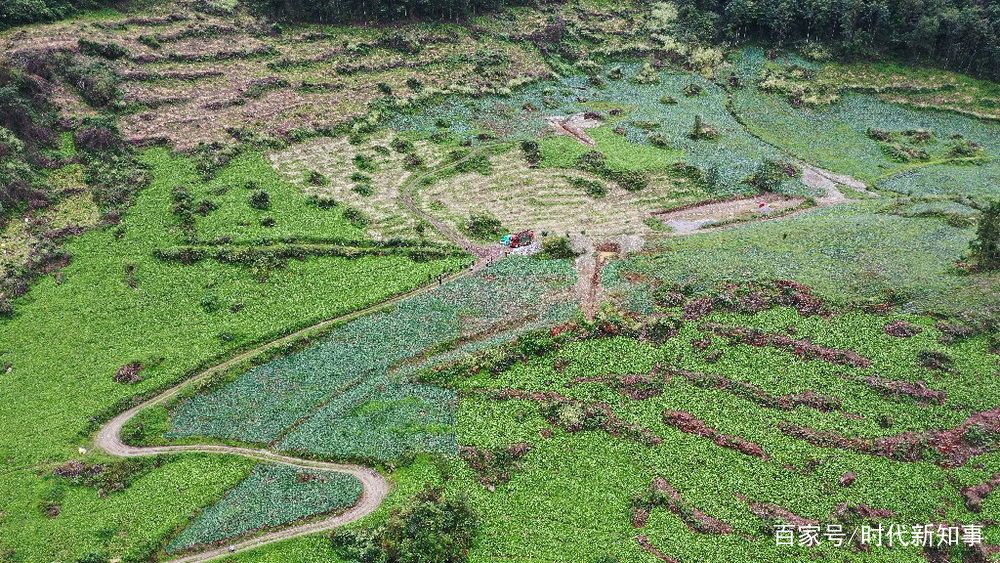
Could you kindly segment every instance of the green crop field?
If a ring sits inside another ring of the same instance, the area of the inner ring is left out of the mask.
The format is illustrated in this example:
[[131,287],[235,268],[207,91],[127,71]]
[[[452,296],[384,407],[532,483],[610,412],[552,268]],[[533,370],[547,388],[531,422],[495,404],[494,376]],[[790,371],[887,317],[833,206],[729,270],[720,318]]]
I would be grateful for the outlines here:
[[35,0],[0,7],[0,563],[186,561],[379,563],[813,561],[976,563],[1000,560],[1000,154],[1000,16],[989,2],[809,2],[406,1],[168,0],[163,2]]

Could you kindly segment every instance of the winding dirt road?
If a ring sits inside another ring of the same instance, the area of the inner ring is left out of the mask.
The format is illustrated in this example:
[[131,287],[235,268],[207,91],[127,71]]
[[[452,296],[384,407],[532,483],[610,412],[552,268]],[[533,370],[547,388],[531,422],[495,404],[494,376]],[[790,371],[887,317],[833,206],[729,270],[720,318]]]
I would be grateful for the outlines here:
[[[400,197],[404,206],[419,217],[427,221],[447,238],[476,257],[474,264],[468,269],[362,309],[320,322],[241,353],[196,374],[184,381],[117,415],[100,428],[95,438],[95,446],[113,456],[124,457],[141,457],[193,452],[240,456],[251,459],[305,469],[328,471],[352,475],[361,482],[363,489],[361,497],[355,505],[343,512],[314,521],[281,529],[174,559],[179,562],[207,561],[274,542],[333,529],[358,520],[376,510],[390,492],[390,486],[383,476],[371,468],[359,465],[332,463],[292,457],[268,450],[210,444],[144,447],[126,445],[120,438],[122,430],[129,421],[145,408],[161,404],[178,395],[184,388],[224,372],[242,362],[266,353],[279,347],[291,344],[321,333],[327,329],[388,308],[408,298],[431,291],[443,283],[450,282],[484,269],[504,256],[504,249],[498,245],[494,247],[484,247],[477,245],[449,225],[423,212],[413,201],[408,193]],[[446,166],[454,166],[459,162],[451,162]],[[412,184],[420,178],[413,177]]]
[[[333,529],[360,519],[376,510],[390,491],[390,485],[379,473],[365,466],[334,463],[291,457],[268,450],[210,444],[144,447],[129,446],[122,441],[120,435],[125,425],[143,409],[166,402],[187,387],[226,371],[244,361],[320,333],[332,327],[385,309],[405,299],[431,291],[440,284],[432,283],[398,295],[372,306],[323,321],[239,354],[203,371],[112,418],[98,432],[95,438],[95,446],[113,456],[124,457],[140,457],[193,452],[242,456],[251,459],[306,469],[336,472],[354,476],[362,483],[363,491],[359,501],[346,511],[323,519],[293,526],[182,557],[173,561],[206,561],[266,544],[299,536]],[[452,281],[469,275],[475,267],[452,275],[441,281]],[[484,262],[485,258],[479,258],[476,263]]]

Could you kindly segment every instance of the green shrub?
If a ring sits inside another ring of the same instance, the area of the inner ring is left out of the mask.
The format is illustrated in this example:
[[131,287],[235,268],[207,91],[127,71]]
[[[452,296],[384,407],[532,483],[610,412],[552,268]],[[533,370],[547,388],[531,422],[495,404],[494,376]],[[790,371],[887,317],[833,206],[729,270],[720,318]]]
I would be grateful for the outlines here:
[[352,207],[348,207],[344,210],[343,217],[348,220],[351,224],[360,229],[363,229],[370,224],[370,219],[359,209]]
[[63,73],[69,82],[76,87],[83,99],[91,106],[101,108],[107,106],[120,97],[121,93],[119,89],[119,78],[115,72],[102,61],[87,63],[78,57],[65,59]]
[[663,133],[657,132],[652,132],[646,137],[651,144],[660,148],[670,148],[671,144],[669,140]]
[[631,192],[641,191],[647,187],[649,183],[649,179],[647,174],[639,171],[628,170],[624,171],[608,171],[608,177],[617,183],[621,188]]
[[203,310],[207,313],[212,313],[218,311],[221,307],[221,302],[218,296],[212,293],[209,293],[204,296],[201,301],[201,306]]
[[393,150],[400,153],[409,153],[413,151],[415,147],[413,142],[409,140],[402,137],[395,137],[390,144]]
[[492,165],[487,156],[481,153],[478,153],[461,161],[455,166],[455,170],[460,173],[473,172],[473,171],[485,176],[492,173]]
[[543,252],[546,257],[553,259],[567,259],[574,258],[578,255],[573,249],[570,241],[568,237],[560,236],[551,236],[543,239]]
[[141,35],[136,39],[144,45],[152,49],[160,49],[162,46],[160,42],[155,35]]
[[577,177],[571,177],[569,180],[570,184],[575,187],[581,189],[589,196],[593,198],[601,198],[606,196],[608,191],[606,186],[603,182]]
[[417,494],[416,498],[401,508],[395,509],[384,524],[373,530],[337,530],[331,537],[334,548],[340,556],[346,559],[368,563],[460,563],[466,560],[478,526],[478,519],[464,495],[445,498],[442,488],[429,487]]
[[501,221],[497,218],[487,213],[472,213],[465,225],[465,230],[472,236],[482,240],[488,240],[497,238],[502,233],[503,227]]
[[534,140],[523,140],[520,145],[527,162],[532,166],[536,166],[540,163],[542,158],[538,142]]
[[98,42],[84,38],[80,38],[77,43],[82,54],[101,57],[113,60],[122,58],[128,55],[128,50],[123,46],[117,43],[111,42]]
[[977,229],[976,236],[970,243],[971,250],[980,268],[990,270],[1000,269],[1000,201],[994,201],[982,212]]
[[354,157],[353,161],[355,165],[359,170],[367,172],[373,172],[377,171],[377,165],[372,157],[363,154],[359,154]]
[[689,137],[694,140],[714,140],[719,137],[719,133],[715,127],[705,122],[700,115],[696,115],[692,129]]
[[702,86],[696,83],[690,83],[683,88],[683,94],[688,97],[695,97],[701,95],[705,89]]
[[307,174],[306,180],[310,185],[317,186],[325,186],[329,184],[329,180],[326,176],[319,172],[314,170],[310,170]]
[[253,208],[259,210],[266,210],[270,208],[270,196],[268,192],[264,190],[257,190],[250,195],[248,199],[248,204]]
[[783,181],[798,175],[798,169],[792,164],[771,160],[767,160],[758,166],[757,170],[745,179],[745,183],[753,187],[758,191],[763,193],[776,191],[780,186]]

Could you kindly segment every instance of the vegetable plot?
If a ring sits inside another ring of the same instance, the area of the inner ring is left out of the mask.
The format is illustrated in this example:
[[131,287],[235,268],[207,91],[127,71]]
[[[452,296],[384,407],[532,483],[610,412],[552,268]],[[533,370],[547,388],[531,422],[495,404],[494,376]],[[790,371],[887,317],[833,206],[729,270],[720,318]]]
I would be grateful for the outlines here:
[[167,546],[167,553],[175,553],[290,523],[303,518],[345,509],[355,504],[362,494],[362,484],[353,476],[337,473],[304,470],[275,464],[259,464],[249,476],[226,494],[221,500],[204,511]]

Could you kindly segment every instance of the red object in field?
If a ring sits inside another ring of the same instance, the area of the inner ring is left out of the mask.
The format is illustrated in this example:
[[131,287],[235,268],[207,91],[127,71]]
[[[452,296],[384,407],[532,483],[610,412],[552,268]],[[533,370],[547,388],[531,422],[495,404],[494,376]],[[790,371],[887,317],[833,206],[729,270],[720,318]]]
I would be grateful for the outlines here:
[[508,248],[516,248],[530,245],[534,239],[534,231],[530,230],[526,230],[510,235]]

